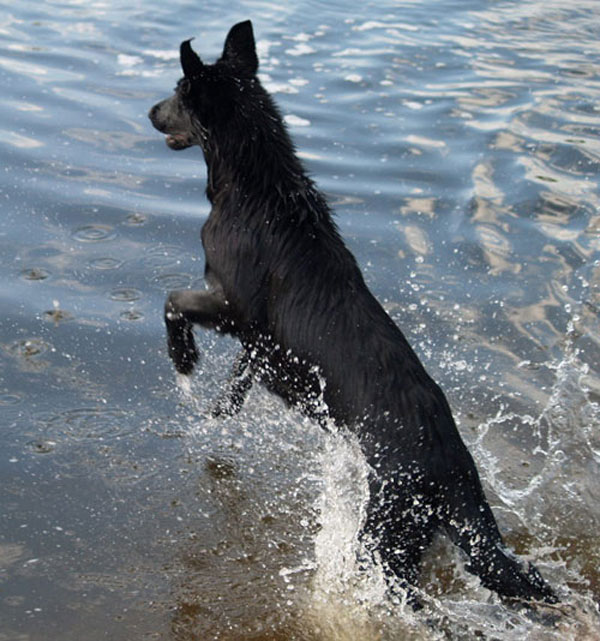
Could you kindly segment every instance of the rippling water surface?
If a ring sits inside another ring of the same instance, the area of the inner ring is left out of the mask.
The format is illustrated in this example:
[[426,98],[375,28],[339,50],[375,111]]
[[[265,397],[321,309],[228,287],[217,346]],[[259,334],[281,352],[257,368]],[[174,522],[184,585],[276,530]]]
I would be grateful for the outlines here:
[[[7,3],[0,6],[0,294],[0,641],[175,639],[346,641],[413,639],[592,639],[600,637],[599,373],[600,235],[598,172],[600,160],[600,6],[596,0],[493,2],[487,0],[275,3],[255,0],[210,3],[65,1]],[[359,571],[353,559],[366,473],[356,446],[343,435],[326,435],[257,388],[239,417],[221,423],[206,416],[235,351],[233,342],[198,332],[203,361],[188,389],[178,386],[166,355],[161,315],[166,290],[201,285],[203,259],[198,234],[209,209],[204,196],[205,169],[199,149],[174,154],[147,122],[147,108],[169,93],[179,76],[178,42],[195,35],[194,47],[209,60],[217,56],[230,24],[247,17],[255,23],[263,82],[275,94],[305,163],[335,206],[341,231],[356,254],[370,286],[405,332],[450,399],[464,438],[471,446],[502,529],[513,549],[536,562],[563,599],[554,624],[505,606],[466,573],[456,552],[439,540],[423,575],[425,613],[414,614],[386,599],[377,567]]]

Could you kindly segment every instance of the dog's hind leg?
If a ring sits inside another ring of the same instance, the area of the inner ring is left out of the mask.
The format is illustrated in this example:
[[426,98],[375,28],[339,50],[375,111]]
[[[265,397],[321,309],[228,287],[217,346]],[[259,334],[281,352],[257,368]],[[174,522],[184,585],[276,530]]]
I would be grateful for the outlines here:
[[178,372],[185,374],[191,373],[198,359],[198,355],[191,326],[195,323],[205,327],[221,329],[223,331],[232,331],[232,317],[230,308],[221,291],[217,290],[195,291],[185,290],[170,292],[165,305],[165,320],[167,332],[169,354]]
[[444,526],[449,536],[470,557],[466,569],[479,577],[483,585],[504,597],[528,600],[537,600],[553,603],[559,602],[556,595],[532,564],[524,564],[508,551],[503,542],[493,515],[477,479],[471,478],[470,482],[465,480],[456,484],[451,501],[442,501],[445,505],[440,514]]
[[226,390],[220,395],[211,412],[213,417],[226,416],[232,416],[238,413],[242,407],[248,392],[252,385],[254,376],[250,364],[250,355],[246,349],[242,349],[235,360],[231,375],[228,381]]
[[407,602],[415,609],[422,607],[420,600],[415,589],[418,584],[423,555],[431,543],[437,528],[437,516],[425,497],[413,485],[408,477],[400,481],[391,480],[385,481],[373,476],[370,481],[370,496],[367,508],[367,516],[363,529],[363,536],[367,548],[371,550],[374,556],[380,558],[391,595],[398,594],[403,590]]

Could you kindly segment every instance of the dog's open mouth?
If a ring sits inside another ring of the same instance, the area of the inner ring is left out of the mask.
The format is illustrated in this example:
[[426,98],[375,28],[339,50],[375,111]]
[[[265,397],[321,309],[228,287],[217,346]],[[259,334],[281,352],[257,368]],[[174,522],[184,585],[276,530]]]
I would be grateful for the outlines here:
[[174,150],[182,150],[192,146],[193,143],[189,134],[183,133],[177,133],[175,134],[168,134],[166,137],[166,143],[168,147]]

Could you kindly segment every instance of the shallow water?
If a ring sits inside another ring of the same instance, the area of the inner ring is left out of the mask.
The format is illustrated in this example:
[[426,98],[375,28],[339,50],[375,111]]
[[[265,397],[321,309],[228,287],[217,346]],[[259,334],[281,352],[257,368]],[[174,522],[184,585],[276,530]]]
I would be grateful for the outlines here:
[[[598,172],[600,156],[599,4],[594,0],[563,2],[398,2],[348,3],[244,1],[198,8],[185,3],[79,1],[6,3],[0,6],[0,150],[3,171],[0,186],[0,362],[0,641],[95,639],[353,640],[398,639],[591,639],[600,637],[599,375],[600,235]],[[209,208],[204,197],[204,165],[199,150],[172,153],[146,119],[147,108],[169,93],[179,76],[177,44],[191,35],[200,54],[214,59],[231,23],[252,17],[260,54],[262,79],[279,102],[304,161],[337,210],[339,224],[368,281],[446,392],[479,467],[503,533],[516,551],[535,561],[564,601],[555,626],[504,606],[464,571],[457,553],[440,540],[432,551],[422,580],[426,611],[416,615],[385,597],[377,567],[358,571],[354,538],[364,497],[364,465],[350,438],[326,434],[256,389],[239,417],[223,422],[206,417],[235,352],[234,342],[198,333],[203,360],[188,390],[178,385],[167,358],[161,315],[166,290],[201,285],[203,263],[198,234]]]

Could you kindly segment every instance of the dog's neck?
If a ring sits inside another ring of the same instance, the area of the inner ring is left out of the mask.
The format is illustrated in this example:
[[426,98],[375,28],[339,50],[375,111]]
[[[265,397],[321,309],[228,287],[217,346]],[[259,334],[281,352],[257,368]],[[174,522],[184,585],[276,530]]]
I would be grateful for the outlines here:
[[272,103],[245,122],[241,122],[224,133],[211,132],[204,140],[203,149],[208,171],[207,196],[213,206],[228,202],[230,211],[243,208],[244,202],[252,200],[254,212],[259,208],[268,215],[269,211],[290,211],[289,207],[281,207],[282,202],[294,201],[298,206],[292,209],[299,212],[311,213],[319,219],[330,218],[330,211],[322,194],[317,190],[296,154],[295,149],[280,115]]
[[214,141],[204,151],[208,175],[207,195],[211,201],[219,197],[222,192],[237,193],[245,197],[250,195],[270,198],[274,193],[285,193],[303,188],[306,182],[306,173],[295,153],[291,144],[284,140],[279,139],[274,135],[264,136],[262,132],[244,134],[237,140]]

